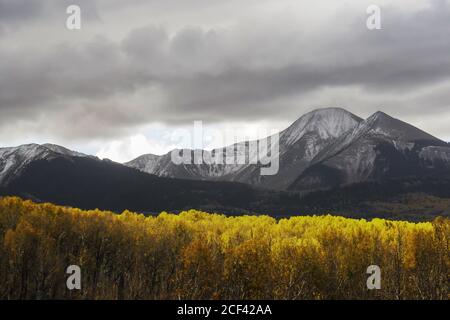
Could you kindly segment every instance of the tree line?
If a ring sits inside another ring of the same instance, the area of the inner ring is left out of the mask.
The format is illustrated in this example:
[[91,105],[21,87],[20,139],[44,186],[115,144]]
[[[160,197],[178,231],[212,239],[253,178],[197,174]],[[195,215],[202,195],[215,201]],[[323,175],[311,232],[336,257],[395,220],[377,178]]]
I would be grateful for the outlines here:
[[[277,220],[267,216],[251,216],[233,217],[190,210],[176,215],[163,212],[157,216],[146,216],[126,211],[121,214],[96,210],[87,211],[50,204],[38,204],[13,197],[0,198],[0,299],[449,299],[450,255],[450,219],[438,218],[431,222],[415,223],[377,219],[369,221],[330,216],[303,216]],[[75,264],[81,268],[81,290],[68,290],[66,268]],[[379,266],[381,271],[381,290],[368,290],[366,282],[369,276],[366,272],[369,265]]]

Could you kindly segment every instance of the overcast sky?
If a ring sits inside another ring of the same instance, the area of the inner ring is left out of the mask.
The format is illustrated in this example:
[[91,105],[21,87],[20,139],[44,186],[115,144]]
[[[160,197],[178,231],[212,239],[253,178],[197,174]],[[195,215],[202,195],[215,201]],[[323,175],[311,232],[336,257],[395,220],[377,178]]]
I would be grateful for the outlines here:
[[[450,1],[440,0],[333,1],[259,0],[0,0],[0,146],[51,142],[84,152],[124,162],[144,153],[160,154],[178,146],[170,137],[175,128],[192,128],[194,120],[203,120],[205,128],[236,129],[249,134],[262,129],[283,129],[307,111],[322,107],[343,107],[364,118],[379,110],[411,123],[444,140],[450,140]],[[66,9],[71,3],[81,6],[82,29],[70,31],[66,27]],[[372,4],[381,6],[382,30],[368,30],[366,8]]]

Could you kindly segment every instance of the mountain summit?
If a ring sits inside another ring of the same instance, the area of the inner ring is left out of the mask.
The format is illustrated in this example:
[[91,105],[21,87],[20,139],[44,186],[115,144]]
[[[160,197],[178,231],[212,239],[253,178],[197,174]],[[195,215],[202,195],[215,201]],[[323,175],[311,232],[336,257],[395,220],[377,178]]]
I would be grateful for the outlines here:
[[[291,190],[302,190],[307,191],[319,189],[324,189],[372,180],[377,180],[402,176],[425,174],[431,170],[448,166],[449,162],[441,161],[437,167],[435,160],[441,160],[446,158],[446,151],[450,151],[449,147],[446,143],[427,133],[407,123],[392,117],[382,112],[377,112],[342,135],[315,157],[308,169],[304,171],[290,187]],[[437,153],[434,157],[428,152],[429,148],[439,148]]]
[[[176,165],[171,162],[170,153],[162,156],[144,155],[125,164],[148,173],[155,174],[160,176],[213,181],[219,180],[240,182],[272,189],[285,189],[307,168],[316,155],[344,133],[356,127],[363,120],[342,108],[327,108],[312,111],[304,115],[280,133],[279,154],[280,170],[276,176],[260,176],[260,166],[254,164],[234,165],[206,164],[198,165],[188,164]],[[221,148],[212,152],[222,152]],[[235,145],[236,149],[238,144],[246,143],[242,142]]]
[[0,148],[0,187],[8,184],[11,180],[20,175],[23,169],[25,168],[31,163],[38,160],[48,160],[59,156],[68,157],[88,157],[87,155],[67,149],[63,147],[51,144],[45,144],[41,145],[37,144],[26,144],[16,147]]
[[317,134],[317,137],[323,140],[337,138],[345,132],[353,128],[363,120],[342,108],[325,108],[323,109],[318,109],[310,112],[301,117],[288,128],[281,133],[281,135],[285,140],[285,144],[288,146],[293,144],[309,133]]
[[283,190],[285,189],[307,191],[319,189],[325,189],[348,184],[410,174],[421,174],[437,168],[446,167],[450,161],[450,148],[446,143],[423,131],[403,121],[396,119],[381,111],[375,113],[365,120],[341,108],[325,108],[312,111],[304,115],[280,133],[279,173],[274,176],[260,176],[258,165],[174,165],[170,160],[170,153],[164,156],[144,155],[125,165],[150,173],[162,176],[200,180],[211,180],[234,181],[250,184],[263,188]]

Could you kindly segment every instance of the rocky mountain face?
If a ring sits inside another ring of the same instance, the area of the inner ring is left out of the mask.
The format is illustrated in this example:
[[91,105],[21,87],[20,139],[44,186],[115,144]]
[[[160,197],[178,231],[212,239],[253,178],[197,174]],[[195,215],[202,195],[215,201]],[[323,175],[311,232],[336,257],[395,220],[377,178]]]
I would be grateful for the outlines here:
[[[125,164],[142,171],[160,176],[198,180],[223,181],[235,181],[267,189],[282,190],[313,191],[372,180],[411,175],[419,175],[438,170],[448,170],[450,162],[450,145],[408,124],[381,112],[376,113],[365,120],[341,108],[328,108],[313,111],[304,115],[279,135],[279,172],[275,175],[260,175],[261,165],[249,164],[238,165],[212,164],[186,164],[176,165],[171,160],[170,153],[162,156],[145,155]],[[243,142],[232,146],[237,156],[241,147],[249,142]],[[223,152],[222,148],[210,152]],[[250,160],[252,155],[245,154]]]
[[[32,144],[9,148],[0,148],[0,195],[16,195],[38,201],[45,201],[88,209],[102,208],[119,212],[126,209],[149,213],[155,213],[164,210],[180,210],[192,208],[228,214],[243,214],[262,213],[280,216],[295,214],[321,214],[325,212],[349,216],[425,219],[438,215],[445,215],[446,199],[450,199],[450,145],[417,128],[381,112],[376,113],[364,120],[338,107],[313,111],[303,116],[279,134],[279,173],[272,176],[261,176],[260,164],[252,164],[256,154],[247,148],[251,144],[259,145],[262,141],[241,142],[229,147],[235,156],[245,156],[249,164],[176,164],[172,161],[170,153],[163,156],[144,155],[124,165],[107,160],[103,160],[51,144],[40,145]],[[195,150],[209,157],[224,152],[224,148],[210,151]],[[386,208],[381,214],[380,207]]]
[[345,133],[317,155],[308,168],[289,186],[289,190],[298,190],[307,191],[330,188],[368,181],[379,181],[385,179],[412,176],[420,176],[450,169],[449,155],[450,147],[447,143],[440,140],[419,129],[399,120],[393,118],[382,112],[377,112],[354,128]]
[[[87,208],[99,208],[115,210],[131,209],[146,212],[192,208],[203,208],[228,213],[243,213],[260,212],[277,214],[335,212],[345,212],[349,208],[353,211],[359,208],[364,211],[368,208],[360,204],[366,201],[384,201],[392,195],[416,194],[426,194],[438,197],[449,197],[450,173],[450,145],[417,128],[381,112],[376,113],[364,120],[338,107],[313,111],[303,116],[279,134],[279,174],[261,176],[261,164],[254,164],[255,152],[247,148],[251,144],[260,145],[262,141],[241,142],[229,147],[235,156],[245,156],[248,164],[176,164],[172,161],[170,153],[162,156],[144,155],[124,165],[69,150],[61,146],[32,144],[9,148],[0,148],[0,195],[17,195],[36,200]],[[224,152],[224,148],[210,151],[195,150],[201,154],[212,156]]]
[[[343,134],[357,126],[363,120],[340,107],[316,110],[303,116],[279,134],[279,170],[277,175],[260,175],[261,164],[254,164],[249,160],[254,158],[255,154],[249,154],[248,146],[250,142],[241,142],[230,147],[234,152],[234,157],[239,156],[240,152],[244,152],[247,160],[247,164],[186,164],[176,165],[171,160],[170,152],[164,156],[144,155],[125,164],[142,171],[160,176],[199,180],[222,181],[232,181],[250,184],[255,186],[272,189],[286,189],[310,164],[317,154]],[[210,151],[201,151],[206,154],[212,154],[224,152],[224,148]],[[258,145],[262,144],[262,140],[254,142]],[[193,149],[187,151],[194,153]]]
[[234,213],[237,209],[239,213],[244,212],[251,202],[258,198],[255,191],[251,186],[237,183],[200,181],[166,178],[148,174],[109,160],[101,160],[95,157],[86,155],[53,145],[45,145],[32,144],[11,148],[0,148],[0,196],[13,195],[40,202],[47,202],[87,209],[102,209],[120,212],[127,209],[147,213],[160,212],[166,210],[178,210],[196,208],[221,208],[225,212]]
[[41,145],[37,144],[28,144],[16,147],[6,148],[0,148],[0,187],[5,186],[15,178],[21,175],[24,169],[30,164],[38,160],[50,160],[59,157],[63,157],[67,158],[74,157],[92,157],[78,152],[72,151],[63,147],[51,144],[45,144]]

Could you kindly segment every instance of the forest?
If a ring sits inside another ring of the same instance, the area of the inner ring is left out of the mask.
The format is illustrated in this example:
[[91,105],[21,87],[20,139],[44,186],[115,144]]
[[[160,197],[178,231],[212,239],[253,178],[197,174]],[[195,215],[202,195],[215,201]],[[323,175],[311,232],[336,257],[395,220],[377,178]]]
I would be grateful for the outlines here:
[[[296,216],[278,219],[267,216],[244,216],[234,217],[191,210],[175,214],[163,212],[153,217],[126,211],[120,214],[97,210],[88,211],[45,203],[38,204],[15,197],[2,197],[0,201],[0,299],[442,299],[449,300],[450,260],[450,219],[439,217],[429,222],[416,223],[401,221],[352,219],[327,215],[319,216]],[[81,268],[81,289],[69,290],[66,283],[68,276],[66,268],[75,264]],[[372,265],[380,266],[381,273],[381,289],[369,290],[367,286],[367,268]]]

